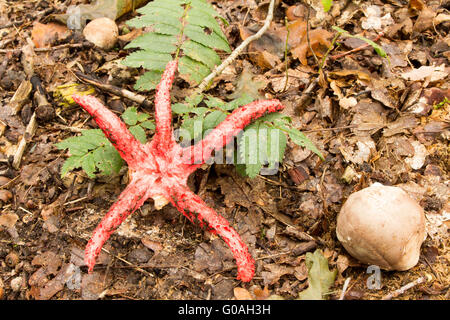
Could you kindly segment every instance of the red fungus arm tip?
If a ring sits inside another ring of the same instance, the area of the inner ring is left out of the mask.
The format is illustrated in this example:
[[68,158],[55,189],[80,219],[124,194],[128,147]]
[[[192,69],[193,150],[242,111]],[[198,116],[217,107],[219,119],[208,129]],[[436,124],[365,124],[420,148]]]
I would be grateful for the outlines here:
[[72,95],[73,99],[87,111],[94,119],[100,128],[118,151],[123,159],[131,166],[142,161],[147,157],[143,150],[143,146],[128,130],[125,124],[113,113],[96,98],[94,96],[84,95],[86,96]]
[[185,150],[183,156],[186,161],[191,161],[190,163],[200,164],[203,163],[209,159],[213,150],[219,150],[229,143],[234,136],[235,136],[249,124],[254,120],[262,116],[267,112],[275,112],[283,109],[284,107],[279,100],[274,99],[272,100],[261,100],[250,103],[235,110],[223,121],[214,129],[201,141],[195,145]]
[[212,208],[208,207],[204,201],[197,195],[185,187],[177,187],[174,194],[177,201],[175,205],[179,211],[186,215],[185,210],[190,211],[192,215],[197,214],[197,218],[202,227],[203,221],[207,222],[212,231],[220,235],[225,242],[230,248],[235,258],[238,269],[238,277],[236,278],[248,283],[253,277],[255,270],[254,261],[250,254],[246,245],[242,240],[239,235],[229,224],[227,220],[215,212]]
[[124,190],[120,195],[117,201],[110,209],[95,230],[85,249],[85,262],[89,269],[89,273],[93,270],[97,256],[99,255],[104,243],[108,240],[110,236],[125,219],[145,202],[148,197],[148,190],[149,184],[143,180],[135,179]]
[[171,100],[170,91],[178,65],[178,61],[175,60],[168,63],[163,74],[160,82],[157,87],[155,98],[155,109],[156,131],[153,140],[158,149],[163,152],[175,144],[172,128],[172,123]]

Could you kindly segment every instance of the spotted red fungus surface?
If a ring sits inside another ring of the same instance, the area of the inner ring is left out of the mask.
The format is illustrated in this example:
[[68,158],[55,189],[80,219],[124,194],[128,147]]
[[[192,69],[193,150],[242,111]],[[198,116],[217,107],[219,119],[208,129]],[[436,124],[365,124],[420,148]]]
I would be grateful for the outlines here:
[[212,151],[221,149],[250,122],[268,112],[273,112],[284,108],[278,100],[255,101],[235,110],[202,140],[192,146],[184,148],[176,143],[173,132],[170,98],[170,90],[177,68],[177,61],[171,61],[167,65],[156,92],[155,103],[156,132],[152,141],[142,144],[130,133],[122,121],[93,96],[82,96],[74,95],[73,99],[91,115],[128,165],[129,169],[130,182],[95,230],[86,247],[85,254],[85,261],[91,273],[103,245],[120,224],[149,198],[154,199],[156,208],[160,208],[169,202],[192,222],[208,227],[210,231],[221,236],[232,251],[238,267],[238,279],[247,282],[251,280],[254,274],[254,262],[246,245],[235,230],[229,225],[228,221],[206,205],[204,201],[187,187],[187,179],[193,172],[212,156]]

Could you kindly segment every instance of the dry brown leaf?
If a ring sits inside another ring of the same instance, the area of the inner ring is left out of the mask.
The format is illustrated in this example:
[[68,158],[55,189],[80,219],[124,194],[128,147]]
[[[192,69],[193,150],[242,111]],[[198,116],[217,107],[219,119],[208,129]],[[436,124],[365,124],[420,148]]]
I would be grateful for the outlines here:
[[436,15],[435,11],[429,8],[424,8],[420,13],[413,27],[413,31],[418,32],[422,32],[429,29],[433,28],[433,21]]
[[321,29],[316,29],[309,32],[310,44],[308,43],[306,35],[303,37],[299,45],[292,50],[291,51],[294,58],[298,58],[303,65],[307,65],[307,57],[313,55],[310,49],[310,46],[316,55],[316,56],[321,57],[323,56],[323,51],[322,53],[321,48],[327,48],[331,46],[330,40],[333,34],[325,30]]
[[17,215],[13,213],[5,213],[0,215],[0,226],[7,227],[5,228],[10,228],[14,227],[19,218],[18,215]]
[[270,295],[270,291],[268,289],[266,285],[264,288],[265,289],[256,288],[253,290],[253,294],[255,295],[256,300],[263,300],[267,299]]
[[162,244],[160,242],[154,241],[144,236],[141,240],[144,246],[151,250],[156,254],[162,250],[163,248]]
[[297,5],[293,5],[287,8],[286,12],[286,16],[290,22],[298,19],[303,19],[306,17],[307,13],[307,9],[303,4],[299,4]]
[[234,291],[234,295],[237,300],[254,300],[251,294],[247,289],[239,287],[235,287],[233,291]]
[[135,29],[128,33],[124,35],[118,36],[118,39],[121,41],[126,42],[130,42],[132,41],[141,35],[142,35],[143,31],[143,28],[137,28],[139,29]]
[[328,73],[330,77],[342,77],[355,76],[360,80],[370,81],[372,79],[371,78],[370,74],[364,71],[355,69],[342,69],[344,70],[340,70],[331,72]]
[[[284,55],[285,49],[285,44],[287,33],[284,28],[280,28],[270,27],[260,38],[250,43],[248,47],[248,51],[250,55],[250,58],[262,68],[272,68],[271,65],[276,65]],[[253,28],[239,27],[241,39],[244,40],[257,32]]]
[[33,42],[36,48],[50,47],[54,43],[63,39],[67,37],[70,33],[69,29],[64,25],[57,23],[52,23],[44,24],[36,22],[33,27],[31,34]]
[[263,267],[268,271],[262,271],[261,274],[264,280],[264,284],[266,285],[270,285],[275,283],[284,275],[289,274],[293,274],[295,270],[294,267],[280,265],[275,263],[271,264],[267,264]]
[[9,200],[13,197],[11,192],[7,190],[3,189],[1,190],[0,191],[0,201],[5,202],[3,203],[9,202]]
[[424,2],[421,0],[410,0],[408,5],[410,9],[414,10],[419,11],[423,10],[426,6]]
[[406,80],[414,81],[418,81],[426,79],[426,78],[430,78],[430,81],[433,82],[445,79],[448,75],[448,71],[444,64],[438,66],[421,66],[421,67],[407,72],[401,73],[401,77]]

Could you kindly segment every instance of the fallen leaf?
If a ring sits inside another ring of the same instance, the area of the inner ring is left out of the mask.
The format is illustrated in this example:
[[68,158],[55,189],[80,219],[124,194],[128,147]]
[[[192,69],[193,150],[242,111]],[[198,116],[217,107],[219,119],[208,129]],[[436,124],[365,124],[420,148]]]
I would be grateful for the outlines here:
[[235,287],[233,291],[234,291],[234,295],[237,300],[254,300],[251,294],[247,289],[239,287]]
[[261,89],[265,88],[267,84],[263,81],[258,81],[255,76],[250,70],[250,66],[245,65],[245,66],[241,74],[238,78],[235,84],[235,91],[227,97],[231,99],[236,99],[244,95],[250,96],[254,99],[261,99],[265,97],[260,93]]
[[358,164],[361,164],[369,161],[370,157],[376,150],[375,142],[368,136],[364,136],[360,137],[352,137],[346,140],[343,144],[339,149],[344,157],[346,161]]
[[389,12],[383,16],[381,16],[381,11],[382,7],[373,5],[367,7],[364,13],[366,17],[362,19],[361,25],[363,29],[367,30],[372,29],[377,31],[381,31],[386,27],[393,24],[394,22]]
[[144,236],[141,240],[142,244],[146,247],[151,250],[156,254],[158,254],[163,248],[162,244],[160,242],[154,241]]
[[106,278],[110,279],[110,272],[106,275],[102,272],[103,273],[97,272],[86,274],[83,275],[81,285],[81,296],[83,300],[96,300],[100,298],[100,296],[108,286],[108,282]]
[[436,15],[436,12],[432,9],[425,7],[420,13],[415,23],[414,22],[413,31],[414,31],[419,33],[429,29],[433,28],[433,21]]
[[412,81],[416,81],[423,80],[430,77],[430,81],[433,82],[441,80],[448,76],[448,72],[444,64],[438,66],[422,66],[419,68],[406,72],[400,74],[403,79]]
[[328,261],[323,255],[320,249],[318,249],[313,253],[306,253],[306,265],[308,269],[308,280],[309,286],[306,290],[302,291],[299,295],[299,300],[324,300],[329,292],[330,288],[334,283],[335,278],[338,270],[330,271],[329,272]]
[[34,44],[36,48],[50,47],[54,43],[63,39],[67,37],[70,33],[69,29],[64,25],[58,23],[54,23],[44,24],[37,22],[35,22],[32,29],[31,36]]
[[414,149],[414,154],[412,157],[408,158],[405,159],[405,162],[410,165],[412,169],[417,170],[421,168],[424,165],[426,156],[427,156],[427,151],[424,145],[417,141],[414,141],[410,143],[413,145]]
[[259,300],[263,300],[267,299],[270,295],[270,293],[267,286],[265,286],[264,289],[256,288],[253,290],[253,294],[254,294],[256,299]]
[[406,116],[402,116],[395,121],[388,124],[386,128],[383,131],[383,135],[386,137],[392,136],[399,133],[403,132],[407,132],[408,129],[411,129],[416,127],[418,121],[415,117],[414,115],[404,115]]
[[5,228],[10,228],[14,227],[19,218],[18,215],[17,215],[13,213],[5,213],[0,215],[0,226],[7,227]]
[[298,59],[303,65],[307,65],[307,57],[313,55],[310,49],[310,46],[314,52],[317,57],[322,57],[324,52],[320,48],[330,48],[331,44],[330,40],[333,34],[325,30],[319,28],[309,32],[309,37],[310,41],[308,42],[306,34],[302,39],[299,45],[293,49],[291,51],[293,57]]
[[265,285],[271,285],[277,282],[283,276],[287,274],[293,274],[295,270],[294,267],[286,266],[274,263],[272,264],[268,264],[264,265],[264,268],[270,271],[262,271],[261,274]]

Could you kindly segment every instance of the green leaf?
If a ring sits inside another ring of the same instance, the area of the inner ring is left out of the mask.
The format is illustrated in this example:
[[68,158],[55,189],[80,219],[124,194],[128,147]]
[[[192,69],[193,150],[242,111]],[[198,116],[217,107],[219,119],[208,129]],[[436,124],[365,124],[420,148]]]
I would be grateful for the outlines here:
[[211,71],[217,64],[218,66],[221,62],[220,58],[215,51],[203,45],[193,41],[185,41],[181,47],[186,55],[192,59],[196,61],[205,64]]
[[91,155],[93,154],[87,154],[87,155],[83,157],[81,164],[82,169],[85,171],[89,178],[95,178],[95,174],[94,173],[96,169],[95,161],[93,156]]
[[192,96],[186,97],[186,102],[192,106],[196,106],[202,102],[203,98],[203,94],[193,94]]
[[155,124],[153,120],[147,120],[142,122],[141,121],[140,126],[142,126],[144,128],[151,130],[155,130]]
[[148,54],[151,52],[160,53],[174,53],[176,50],[176,45],[177,39],[172,36],[165,35],[152,32],[150,32],[136,38],[125,47],[125,49],[134,48],[138,48],[145,49]]
[[387,54],[384,49],[373,41],[362,36],[357,35],[351,37],[357,38],[364,41],[373,47],[375,51],[376,51],[378,55],[384,58],[387,58]]
[[328,12],[331,8],[333,3],[333,0],[321,0],[322,5],[324,10],[324,12]]
[[229,102],[221,108],[224,110],[232,110],[236,109],[241,106],[243,106],[250,103],[254,101],[254,98],[244,92],[241,96]]
[[93,156],[97,167],[103,175],[110,175],[114,173],[118,173],[123,164],[123,161],[116,149],[111,145],[98,148],[93,151]]
[[130,126],[129,130],[137,140],[138,140],[142,143],[146,143],[147,141],[147,137],[144,129],[143,129],[140,125]]
[[221,99],[211,96],[207,95],[206,100],[204,101],[207,106],[212,109],[219,108],[223,110],[224,107],[226,103]]
[[225,119],[227,115],[224,112],[220,111],[214,111],[210,113],[204,118],[203,125],[203,132],[207,131],[205,130],[213,129]]
[[135,86],[133,87],[137,90],[145,91],[146,90],[152,90],[156,88],[160,81],[163,72],[159,71],[152,70],[145,73],[137,80]]
[[194,81],[194,82],[198,83],[210,73],[210,69],[205,65],[204,64],[194,60],[187,56],[184,56],[180,58],[179,63],[179,72],[185,75],[187,75],[187,78]]
[[243,132],[238,138],[237,142],[238,146],[237,164],[245,164],[245,174],[251,178],[253,178],[258,174],[259,174],[262,168],[267,164],[269,169],[275,168],[276,164],[282,161],[286,147],[287,139],[284,133],[277,128],[268,125],[261,121],[256,121],[256,122],[246,127]]
[[100,129],[92,129],[90,130],[83,130],[81,136],[71,137],[55,145],[60,149],[68,149],[70,155],[64,163],[61,169],[61,176],[63,177],[70,171],[78,168],[82,168],[90,178],[94,178],[97,168],[101,174],[108,175],[114,172],[118,172],[123,164],[123,161],[117,151],[107,139]]
[[308,252],[306,255],[306,265],[308,269],[308,279],[309,287],[305,290],[299,294],[299,300],[324,300],[329,292],[330,288],[334,283],[337,272],[337,270],[329,271],[328,262],[326,258],[322,254],[321,250],[317,249],[313,254]]
[[188,113],[192,111],[193,107],[189,105],[181,103],[177,103],[172,105],[172,112],[176,114],[184,114]]
[[208,47],[222,50],[228,53],[231,52],[228,42],[214,32],[208,34],[206,30],[202,27],[195,25],[190,24],[185,27],[184,34],[192,40],[201,44]]
[[69,172],[76,168],[81,167],[82,157],[80,156],[71,156],[65,161],[61,169],[61,177],[63,177]]
[[150,116],[146,113],[138,113],[137,117],[137,121],[139,122],[143,122],[147,120],[149,117]]
[[221,63],[220,58],[214,50],[220,50],[231,52],[227,39],[216,19],[220,18],[226,22],[206,0],[155,0],[136,11],[142,15],[128,21],[127,24],[133,27],[151,30],[135,39],[124,48],[137,48],[141,50],[129,54],[123,61],[124,65],[137,68],[142,67],[150,71],[139,78],[134,87],[138,90],[150,90],[155,89],[168,62],[173,59],[175,52],[177,57],[182,57],[179,61],[179,72],[194,84],[200,83],[207,75],[211,73],[215,66]]
[[148,50],[139,50],[128,55],[126,59],[124,59],[122,63],[127,66],[132,67],[142,67],[153,70],[160,71],[160,72],[164,71],[167,64],[171,59],[172,61],[172,56],[169,54],[153,52],[149,52]]
[[124,121],[126,124],[131,126],[136,125],[136,124],[138,121],[138,115],[136,107],[129,107],[131,108],[127,108],[123,113],[122,116],[121,116]]
[[310,150],[315,153],[324,161],[324,157],[314,144],[307,138],[305,134],[294,128],[291,128],[288,133],[293,142],[300,146],[304,147]]

